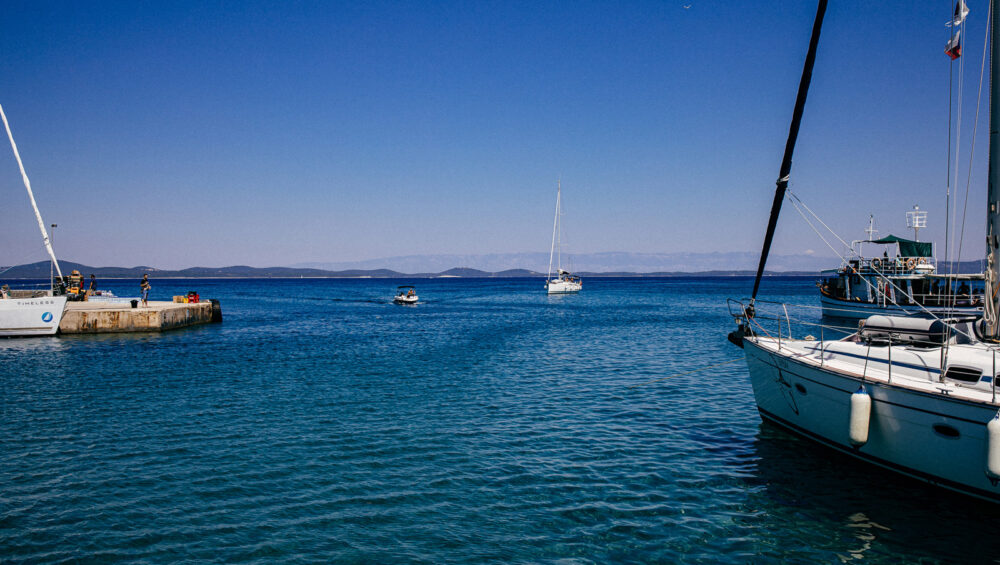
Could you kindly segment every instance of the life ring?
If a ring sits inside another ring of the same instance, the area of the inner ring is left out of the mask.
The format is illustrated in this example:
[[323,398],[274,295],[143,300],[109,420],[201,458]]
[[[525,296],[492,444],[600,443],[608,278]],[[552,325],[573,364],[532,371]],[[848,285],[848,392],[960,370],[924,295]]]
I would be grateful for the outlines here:
[[870,264],[873,269],[877,270],[881,268],[881,260],[877,258],[875,258],[870,261]]
[[911,257],[906,260],[906,266],[908,270],[913,270],[916,264],[916,259]]
[[922,264],[927,264],[928,260],[924,257],[922,257],[918,259],[918,264],[924,265]]

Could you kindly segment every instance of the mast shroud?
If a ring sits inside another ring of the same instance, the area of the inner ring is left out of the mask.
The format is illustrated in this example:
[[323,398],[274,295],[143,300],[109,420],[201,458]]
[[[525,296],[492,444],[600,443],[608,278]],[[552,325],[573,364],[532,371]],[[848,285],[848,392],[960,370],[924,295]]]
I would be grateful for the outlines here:
[[986,252],[987,264],[984,321],[984,334],[986,338],[996,341],[1000,335],[1000,323],[996,317],[1000,307],[997,284],[1000,279],[1000,258],[997,253],[1000,246],[1000,90],[995,82],[1000,78],[1000,47],[995,36],[996,20],[998,16],[998,0],[990,0],[990,11],[990,107],[989,164],[988,170]]
[[792,160],[792,156],[811,79],[819,37],[827,5],[827,0],[819,0],[816,17],[814,23],[809,46],[800,82],[787,141],[778,179],[776,183],[776,189],[758,268],[751,297],[751,305],[756,297],[769,253],[777,221],[788,183]]

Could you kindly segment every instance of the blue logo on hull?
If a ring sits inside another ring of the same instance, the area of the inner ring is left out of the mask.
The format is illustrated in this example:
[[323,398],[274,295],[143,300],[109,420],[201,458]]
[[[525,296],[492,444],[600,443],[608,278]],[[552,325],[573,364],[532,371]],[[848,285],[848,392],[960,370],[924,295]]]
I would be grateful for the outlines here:
[[50,312],[44,312],[41,318],[43,322],[47,323],[51,322],[53,318],[53,314]]

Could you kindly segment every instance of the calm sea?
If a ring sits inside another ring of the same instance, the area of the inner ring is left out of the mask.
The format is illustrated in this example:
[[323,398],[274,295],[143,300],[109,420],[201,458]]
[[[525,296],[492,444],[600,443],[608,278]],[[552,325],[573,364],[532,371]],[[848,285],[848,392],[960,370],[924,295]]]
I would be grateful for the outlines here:
[[[193,291],[222,301],[224,323],[165,333],[0,340],[0,562],[285,563],[1000,563],[999,510],[863,465],[760,423],[743,360],[725,336],[732,326],[725,299],[747,295],[749,278],[587,279],[581,295],[548,297],[537,279],[329,280],[158,280],[153,277],[153,300]],[[812,278],[768,278],[761,294],[812,307],[818,305]],[[390,304],[395,285],[415,284],[422,301],[417,307]],[[138,281],[100,281],[120,295],[137,295]],[[803,308],[798,316],[816,318],[815,308]]]

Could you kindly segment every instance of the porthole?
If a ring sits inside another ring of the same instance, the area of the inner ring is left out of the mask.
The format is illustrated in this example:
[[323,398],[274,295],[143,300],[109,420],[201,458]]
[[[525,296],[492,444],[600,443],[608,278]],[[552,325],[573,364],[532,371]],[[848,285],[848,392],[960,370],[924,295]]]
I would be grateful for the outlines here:
[[938,423],[933,425],[933,428],[936,433],[941,436],[950,439],[957,439],[960,435],[958,429],[950,425]]

